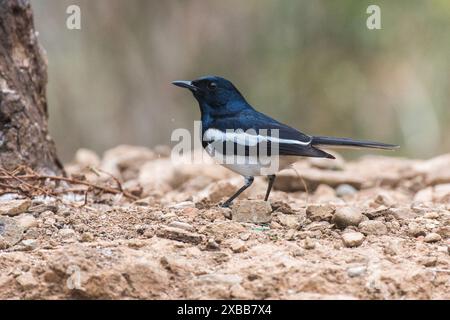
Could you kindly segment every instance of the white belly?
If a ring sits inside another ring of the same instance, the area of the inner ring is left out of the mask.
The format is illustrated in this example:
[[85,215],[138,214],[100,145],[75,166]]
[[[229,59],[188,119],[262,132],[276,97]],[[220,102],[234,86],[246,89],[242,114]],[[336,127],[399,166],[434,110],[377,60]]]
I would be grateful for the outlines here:
[[211,148],[208,145],[205,149],[209,155],[215,159],[217,163],[235,172],[244,176],[265,176],[272,175],[288,167],[293,163],[299,160],[299,157],[293,156],[273,156],[271,157],[267,156],[263,157],[249,156],[229,155],[225,156],[221,154],[215,154]]

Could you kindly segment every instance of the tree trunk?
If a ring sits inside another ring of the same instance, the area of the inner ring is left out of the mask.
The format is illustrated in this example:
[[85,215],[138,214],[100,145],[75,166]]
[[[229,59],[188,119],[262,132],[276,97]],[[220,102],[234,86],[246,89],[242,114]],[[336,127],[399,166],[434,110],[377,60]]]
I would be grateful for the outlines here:
[[48,133],[48,119],[46,95],[47,71],[47,64],[42,50],[38,43],[34,25],[31,7],[28,0],[0,0],[0,166],[8,170],[14,169],[20,165],[26,165],[40,172],[59,174],[63,171],[61,164],[56,155],[55,145]]

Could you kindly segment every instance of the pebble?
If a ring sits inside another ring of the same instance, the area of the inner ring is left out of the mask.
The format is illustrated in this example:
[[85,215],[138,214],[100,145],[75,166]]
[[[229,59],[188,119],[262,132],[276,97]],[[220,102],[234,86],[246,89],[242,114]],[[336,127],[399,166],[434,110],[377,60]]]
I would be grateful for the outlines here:
[[347,273],[349,277],[357,277],[362,275],[366,272],[367,268],[364,266],[358,266],[354,267],[351,267],[347,269]]
[[332,221],[339,228],[344,229],[349,226],[358,226],[361,222],[363,220],[363,216],[360,210],[356,208],[352,207],[339,207],[341,208],[337,208]]
[[429,219],[437,219],[439,218],[439,214],[436,212],[429,212],[425,213],[423,217]]
[[359,230],[365,235],[383,235],[387,234],[387,228],[385,224],[381,221],[373,220],[367,220],[369,221],[364,221],[359,224]]
[[18,243],[22,239],[23,235],[23,229],[18,223],[15,219],[8,217],[0,216],[0,249],[6,249]]
[[421,264],[426,267],[432,267],[436,266],[438,259],[436,256],[427,256],[429,257],[425,257],[421,259],[420,260]]
[[260,200],[243,200],[235,203],[232,207],[232,220],[239,222],[258,223],[269,223],[271,220],[271,216],[272,208],[269,202]]
[[304,245],[303,247],[308,250],[310,250],[314,249],[316,245],[314,241],[309,237],[306,237],[304,241]]
[[231,241],[230,246],[231,250],[235,253],[242,253],[246,251],[247,251],[247,247],[245,243],[241,240],[237,239],[235,239]]
[[33,215],[29,214],[23,214],[19,216],[18,216],[15,218],[17,222],[24,230],[25,231],[29,229],[29,228],[36,227],[38,224],[37,220]]
[[64,228],[59,231],[59,235],[64,239],[70,239],[75,237],[76,236],[76,232],[72,229],[68,228]]
[[191,225],[190,224],[178,221],[173,221],[167,226],[172,227],[173,227],[181,229],[188,231],[194,231],[194,227]]
[[81,241],[84,242],[92,242],[94,239],[94,235],[90,232],[85,232],[83,233],[82,233],[81,237]]
[[350,195],[357,193],[357,192],[356,188],[348,184],[340,184],[336,189],[336,194],[338,197],[342,197]]
[[426,235],[424,239],[424,242],[431,243],[437,242],[442,240],[442,238],[439,234],[435,233],[430,233]]
[[162,229],[158,230],[157,235],[159,237],[178,241],[188,243],[198,244],[202,242],[204,237],[200,234],[194,233],[181,229],[167,226],[168,227],[163,227]]
[[30,251],[36,249],[38,245],[38,241],[33,239],[25,239],[27,240],[22,240],[20,244],[22,245],[22,249],[25,251]]
[[17,277],[16,280],[23,290],[30,290],[36,288],[38,285],[38,281],[36,280],[31,272],[25,272]]
[[207,242],[206,248],[210,250],[219,250],[220,248],[219,244],[216,242],[214,238],[209,238]]
[[280,224],[290,229],[298,229],[300,225],[298,217],[295,215],[293,215],[279,214],[278,217]]
[[408,224],[408,233],[413,236],[415,237],[424,236],[426,235],[424,228],[423,228],[416,223],[414,222],[412,222]]
[[307,217],[313,221],[330,221],[332,218],[335,211],[335,207],[330,205],[311,205],[307,207],[306,212]]
[[343,242],[346,247],[355,247],[359,246],[363,243],[364,239],[365,238],[363,234],[359,232],[347,232],[343,234],[342,237]]

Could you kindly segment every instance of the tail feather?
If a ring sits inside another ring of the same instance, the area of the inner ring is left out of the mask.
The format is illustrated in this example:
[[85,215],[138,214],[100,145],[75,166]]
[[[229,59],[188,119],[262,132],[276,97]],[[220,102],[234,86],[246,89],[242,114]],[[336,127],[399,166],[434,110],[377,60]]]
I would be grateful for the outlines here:
[[313,136],[311,144],[314,146],[334,147],[339,148],[339,147],[346,148],[367,148],[389,150],[393,150],[399,148],[399,146],[395,145],[377,142],[372,141],[360,140],[356,140],[349,138],[341,138],[321,136]]

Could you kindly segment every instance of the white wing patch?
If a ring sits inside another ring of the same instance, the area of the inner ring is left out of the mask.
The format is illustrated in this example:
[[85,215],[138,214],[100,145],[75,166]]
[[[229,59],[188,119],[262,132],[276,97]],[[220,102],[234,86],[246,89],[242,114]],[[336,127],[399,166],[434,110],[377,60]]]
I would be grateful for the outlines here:
[[211,128],[206,130],[203,137],[203,141],[231,141],[241,145],[250,146],[255,146],[259,143],[264,142],[268,142],[280,144],[296,144],[304,146],[310,145],[311,141],[305,142],[297,140],[287,139],[281,139],[277,137],[269,136],[258,135],[255,130],[253,130],[254,134],[238,130],[234,131],[224,132],[217,129]]

